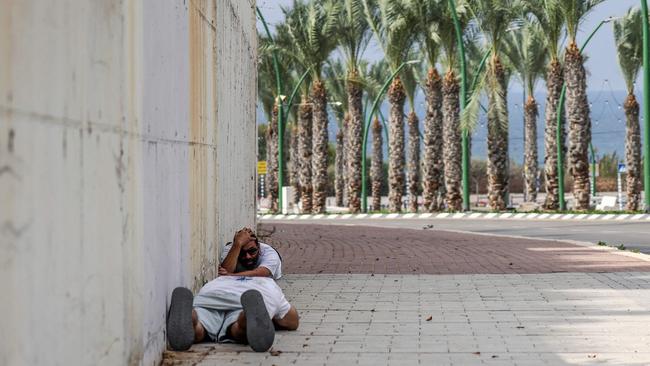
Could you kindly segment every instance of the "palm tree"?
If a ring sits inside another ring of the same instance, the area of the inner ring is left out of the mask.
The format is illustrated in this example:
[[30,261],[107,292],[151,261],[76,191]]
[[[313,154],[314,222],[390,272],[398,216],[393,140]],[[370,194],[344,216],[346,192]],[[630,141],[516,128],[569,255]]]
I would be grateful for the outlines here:
[[336,136],[337,145],[336,143],[334,170],[335,174],[335,182],[334,186],[335,190],[336,205],[340,207],[344,205],[344,194],[347,181],[346,165],[348,152],[346,133],[349,124],[348,101],[346,92],[345,73],[344,65],[338,60],[330,60],[324,69],[324,73],[327,89],[331,96],[332,100],[336,101],[336,106],[332,110],[337,122],[339,130]]
[[[462,154],[460,120],[460,86],[457,72],[459,65],[458,52],[455,29],[450,9],[444,6],[438,27],[443,53],[441,61],[446,70],[442,83],[442,110],[443,114],[442,129],[442,147],[444,182],[445,203],[448,210],[457,211],[462,210],[462,179],[461,162]],[[467,27],[469,11],[466,2],[458,2],[456,10],[463,30]]]
[[639,106],[634,93],[634,84],[643,61],[642,51],[643,47],[643,39],[641,35],[642,23],[642,13],[638,9],[630,9],[626,15],[613,23],[615,41],[617,46],[618,60],[626,85],[628,93],[624,106],[626,117],[626,159],[627,171],[626,180],[627,202],[627,210],[635,211],[639,209],[640,192],[642,187],[641,143],[639,117]]
[[[544,133],[545,151],[544,165],[546,198],[543,207],[548,210],[557,210],[559,206],[559,194],[557,142],[557,113],[558,105],[564,80],[564,68],[560,60],[559,44],[564,24],[564,19],[559,7],[562,0],[527,0],[527,7],[537,20],[544,31],[545,42],[548,52],[548,60],[545,77],[547,90],[545,113],[545,129]],[[566,151],[564,143],[566,134],[564,128],[561,132],[561,150]]]
[[342,9],[340,13],[337,33],[341,50],[344,56],[346,65],[347,103],[349,107],[349,125],[347,129],[348,157],[347,162],[348,204],[351,213],[359,212],[361,208],[360,194],[361,190],[362,144],[363,125],[362,110],[362,100],[363,94],[360,68],[361,58],[370,41],[372,35],[369,31],[369,26],[364,13],[363,0],[342,0]]
[[524,166],[525,190],[528,201],[536,202],[537,190],[536,184],[538,167],[537,136],[537,123],[538,109],[534,94],[536,84],[543,75],[547,56],[547,49],[544,43],[544,31],[538,22],[526,19],[518,31],[508,33],[505,44],[504,51],[513,69],[519,76],[528,96],[524,108],[524,133],[525,137],[524,156]]
[[[336,46],[336,34],[340,7],[338,2],[321,0],[306,3],[302,0],[294,0],[293,7],[290,11],[285,10],[286,24],[287,33],[291,42],[291,49],[286,51],[291,54],[298,63],[311,70],[311,90],[310,95],[311,107],[309,112],[303,99],[304,115],[305,117],[311,111],[312,123],[312,185],[313,189],[312,206],[312,211],[320,213],[325,211],[327,175],[328,121],[327,110],[327,91],[322,78],[323,65],[325,61]],[[305,203],[303,198],[303,208],[305,211]]]
[[586,74],[584,66],[584,58],[576,42],[576,37],[579,25],[586,15],[598,4],[604,0],[574,0],[572,1],[560,1],[559,7],[566,25],[569,43],[565,51],[565,75],[567,102],[566,103],[570,145],[568,155],[569,172],[573,178],[573,193],[575,200],[575,209],[580,210],[588,210],[590,203],[590,180],[588,156],[588,148],[591,141],[591,125],[589,105],[586,90]]
[[373,150],[370,173],[372,192],[372,210],[377,211],[381,210],[381,195],[383,155],[382,138],[382,127],[379,120],[376,116],[372,125]]
[[488,100],[488,198],[489,206],[494,210],[502,210],[506,208],[509,176],[508,169],[508,117],[507,92],[508,70],[504,67],[502,51],[506,31],[511,24],[523,11],[522,4],[517,0],[470,0],[472,12],[491,49],[491,53],[486,72],[486,81]]
[[294,194],[293,197],[293,204],[298,205],[300,198],[300,183],[299,179],[300,165],[300,158],[298,146],[299,139],[298,128],[297,123],[293,123],[289,129],[290,133],[290,156],[289,179],[290,185],[292,186]]
[[[407,60],[415,35],[412,31],[412,25],[407,16],[403,0],[377,0],[375,5],[375,1],[369,0],[363,0],[368,23],[384,53],[386,59],[391,69],[394,73],[403,62]],[[387,94],[390,105],[389,139],[389,193],[390,211],[399,213],[401,210],[405,179],[404,168],[405,161],[404,150],[404,103],[407,97],[402,78],[404,74],[396,76],[390,86]]]
[[439,31],[441,16],[447,7],[447,3],[442,1],[422,1],[411,0],[406,3],[413,15],[414,23],[417,28],[419,49],[424,51],[428,62],[425,70],[427,75],[420,78],[426,101],[426,113],[424,121],[424,152],[422,164],[422,185],[424,209],[429,212],[438,211],[442,205],[438,201],[441,186],[443,167],[442,147],[443,143],[442,135],[443,127],[442,100],[442,79],[436,65],[439,59],[441,43]]

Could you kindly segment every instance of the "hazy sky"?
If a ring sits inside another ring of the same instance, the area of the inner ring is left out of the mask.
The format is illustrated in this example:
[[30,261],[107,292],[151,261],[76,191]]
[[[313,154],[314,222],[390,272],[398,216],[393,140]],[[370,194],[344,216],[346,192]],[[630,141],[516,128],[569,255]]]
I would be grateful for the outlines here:
[[[611,22],[604,25],[594,37],[585,51],[588,58],[586,68],[589,75],[588,86],[590,90],[610,89],[617,90],[625,90],[625,85],[618,66]],[[578,42],[581,45],[589,34],[598,24],[602,20],[610,16],[619,16],[625,14],[630,7],[640,6],[639,0],[606,0],[587,16],[579,31]],[[284,19],[280,6],[290,6],[294,0],[258,0],[257,3],[271,27]],[[364,55],[366,59],[373,60],[383,57],[382,52],[372,47]],[[510,91],[517,91],[521,89],[514,80],[510,87]],[[258,19],[258,28],[262,30],[262,24]],[[539,92],[544,86],[540,84],[537,88]],[[637,83],[642,80],[641,75]]]

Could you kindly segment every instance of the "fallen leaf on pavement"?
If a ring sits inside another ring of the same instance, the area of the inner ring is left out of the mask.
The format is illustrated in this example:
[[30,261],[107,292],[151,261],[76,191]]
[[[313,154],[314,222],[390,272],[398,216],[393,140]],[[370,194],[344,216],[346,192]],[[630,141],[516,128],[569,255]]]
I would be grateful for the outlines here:
[[283,352],[280,350],[271,350],[268,352],[272,355],[270,356],[278,356]]
[[477,351],[478,352],[473,352],[474,355],[480,355],[481,353]]
[[432,316],[430,316],[426,318],[426,321],[431,321],[432,320]]

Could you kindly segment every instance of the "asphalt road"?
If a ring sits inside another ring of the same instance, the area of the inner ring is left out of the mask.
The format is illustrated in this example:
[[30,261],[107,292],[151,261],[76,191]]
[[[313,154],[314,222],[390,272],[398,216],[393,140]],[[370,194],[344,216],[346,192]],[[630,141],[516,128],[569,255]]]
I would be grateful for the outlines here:
[[[305,220],[299,223],[349,225],[355,225],[402,228],[421,229],[427,225],[434,225],[426,230],[447,230],[500,235],[563,240],[568,240],[597,243],[603,241],[612,246],[623,244],[630,250],[636,249],[645,254],[650,254],[650,222],[620,221],[585,221],[573,220],[569,221],[549,220],[479,219],[349,219],[347,220]],[[274,220],[266,220],[263,222],[271,222]]]

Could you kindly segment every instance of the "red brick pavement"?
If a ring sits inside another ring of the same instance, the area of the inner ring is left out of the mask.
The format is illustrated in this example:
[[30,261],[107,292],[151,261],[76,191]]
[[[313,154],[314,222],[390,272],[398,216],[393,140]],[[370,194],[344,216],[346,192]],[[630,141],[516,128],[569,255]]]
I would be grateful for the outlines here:
[[260,224],[259,233],[264,241],[274,246],[283,256],[283,273],[305,274],[322,273],[433,274],[491,274],[577,272],[621,272],[650,271],[650,262],[607,251],[560,242],[485,236],[432,230],[422,230],[351,226],[300,224]]

